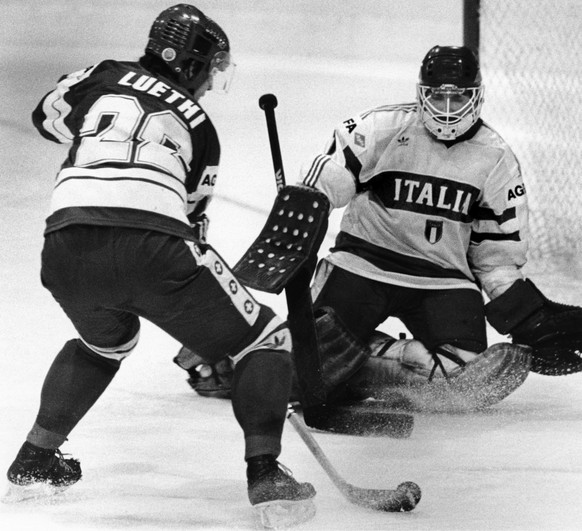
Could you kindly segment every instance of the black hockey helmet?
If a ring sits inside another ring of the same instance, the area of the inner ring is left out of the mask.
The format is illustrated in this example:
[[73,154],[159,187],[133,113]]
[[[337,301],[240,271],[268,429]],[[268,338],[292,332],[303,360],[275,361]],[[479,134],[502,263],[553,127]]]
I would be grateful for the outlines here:
[[469,130],[479,119],[484,98],[484,90],[478,61],[475,55],[469,48],[462,46],[434,46],[426,55],[422,62],[417,87],[418,113],[424,125],[430,133],[440,140],[454,140]]
[[226,34],[219,25],[194,6],[187,4],[178,4],[162,11],[154,21],[151,28],[147,45],[145,51],[162,59],[169,67],[176,76],[179,83],[191,92],[195,91],[212,73],[213,69],[222,72],[226,71],[231,64],[229,41]]
[[444,84],[452,84],[462,88],[475,87],[480,86],[482,81],[479,64],[475,55],[468,47],[462,46],[435,46],[428,52],[423,60],[420,71],[419,80],[420,84],[433,87],[438,87]]

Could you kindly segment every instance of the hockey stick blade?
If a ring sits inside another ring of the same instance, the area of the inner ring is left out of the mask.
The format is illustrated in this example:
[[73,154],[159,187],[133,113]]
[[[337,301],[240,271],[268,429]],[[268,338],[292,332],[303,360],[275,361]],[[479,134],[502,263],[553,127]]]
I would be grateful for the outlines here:
[[343,479],[329,460],[319,445],[295,411],[293,407],[289,404],[287,418],[295,429],[336,487],[348,501],[356,505],[378,511],[395,512],[412,511],[421,499],[421,491],[418,485],[412,482],[401,483],[396,489],[371,489],[356,487]]
[[394,438],[408,438],[412,434],[414,426],[414,418],[412,414],[400,411],[391,411],[389,402],[371,400],[355,402],[347,402],[335,404],[323,404],[304,408],[303,413],[304,422],[308,426],[315,429],[341,434],[361,436],[386,436]]

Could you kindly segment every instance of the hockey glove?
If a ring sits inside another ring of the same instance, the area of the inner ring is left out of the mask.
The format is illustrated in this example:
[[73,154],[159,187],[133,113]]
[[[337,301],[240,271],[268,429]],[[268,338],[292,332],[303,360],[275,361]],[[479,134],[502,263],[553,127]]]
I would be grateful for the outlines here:
[[546,375],[564,375],[582,371],[582,307],[570,306],[551,301],[544,296],[530,279],[517,281],[503,294],[486,305],[486,315],[490,324],[501,334],[511,334],[513,343],[532,346],[532,371]]
[[230,358],[225,358],[213,364],[208,363],[194,352],[182,346],[178,354],[173,361],[180,367],[188,372],[189,376],[187,380],[188,384],[200,395],[205,397],[222,398],[230,399],[231,395],[232,381],[234,373],[233,363]]

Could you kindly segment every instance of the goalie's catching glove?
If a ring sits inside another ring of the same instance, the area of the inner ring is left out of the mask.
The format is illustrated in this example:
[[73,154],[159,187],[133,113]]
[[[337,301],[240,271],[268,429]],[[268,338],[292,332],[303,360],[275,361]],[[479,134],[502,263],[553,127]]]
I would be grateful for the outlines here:
[[546,298],[530,279],[517,281],[503,294],[487,304],[485,308],[488,321],[500,334],[511,334],[513,343],[532,346],[532,372],[548,375],[564,375],[582,371],[582,307],[570,306],[555,302]]

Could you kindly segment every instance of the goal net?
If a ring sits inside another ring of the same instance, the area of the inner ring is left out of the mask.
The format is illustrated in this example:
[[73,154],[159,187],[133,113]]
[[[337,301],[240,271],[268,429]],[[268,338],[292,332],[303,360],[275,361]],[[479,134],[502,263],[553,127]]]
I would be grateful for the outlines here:
[[520,161],[530,205],[530,224],[531,242],[529,258],[535,268],[546,269],[560,264],[578,262],[582,253],[582,0],[480,0],[480,31],[479,52],[485,87],[485,103],[482,116],[510,145]]

